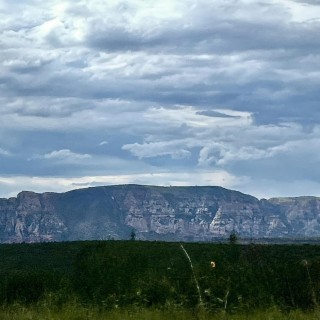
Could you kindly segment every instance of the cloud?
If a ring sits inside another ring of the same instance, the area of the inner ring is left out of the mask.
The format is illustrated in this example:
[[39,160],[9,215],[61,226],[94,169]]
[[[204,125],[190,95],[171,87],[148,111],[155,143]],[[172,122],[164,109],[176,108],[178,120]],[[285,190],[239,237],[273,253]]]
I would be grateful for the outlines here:
[[174,159],[182,159],[190,156],[190,151],[183,149],[179,149],[178,145],[176,141],[168,141],[164,142],[157,142],[141,144],[136,143],[132,144],[123,145],[122,149],[131,152],[135,156],[141,159],[144,158],[149,158],[162,156],[169,155]]
[[210,117],[216,117],[220,118],[220,117],[224,118],[235,117],[235,116],[230,115],[220,112],[219,112],[212,110],[206,110],[202,111],[199,111],[195,113],[198,115],[202,115]]
[[205,167],[215,164],[221,166],[223,166],[229,163],[234,163],[239,161],[243,161],[265,159],[273,157],[282,152],[286,153],[287,150],[286,145],[272,147],[265,149],[261,149],[250,146],[246,146],[238,148],[232,145],[217,143],[215,144],[207,145],[200,150],[198,164]]
[[[192,179],[203,171],[223,171],[241,181],[244,188],[254,191],[254,181],[266,181],[270,186],[285,180],[286,191],[290,193],[290,180],[311,186],[319,176],[310,169],[318,165],[319,158],[314,150],[318,148],[320,112],[319,108],[320,54],[319,27],[320,7],[316,1],[310,0],[217,1],[199,0],[149,2],[136,0],[126,1],[81,0],[15,1],[0,1],[0,97],[0,153],[1,159],[0,174],[18,176],[56,177],[65,174],[68,178],[84,176],[96,177],[112,173],[116,176],[135,174],[194,172]],[[245,183],[238,177],[248,177]],[[153,176],[154,183],[162,181]]]
[[41,156],[36,156],[36,158],[40,158],[41,159],[58,161],[67,162],[76,162],[91,158],[91,155],[87,154],[83,154],[75,153],[71,151],[68,149],[62,149],[60,150],[55,150],[49,153],[45,154]]
[[245,182],[247,177],[236,177],[222,170],[222,171],[181,172],[167,172],[149,173],[137,174],[115,175],[84,176],[75,178],[57,177],[32,177],[20,176],[8,177],[0,176],[0,191],[4,197],[9,197],[14,196],[22,190],[38,192],[43,192],[43,190],[54,192],[62,192],[80,188],[96,186],[135,183],[133,184],[156,185],[166,186],[175,185],[179,186],[198,185],[212,185],[223,186],[227,188],[231,188],[237,186],[240,181]]
[[[172,109],[163,107],[157,108],[150,108],[144,116],[145,119],[153,122],[154,123],[165,124],[173,126],[178,126],[185,125],[196,130],[202,130],[205,128],[212,128],[216,126],[233,127],[246,125],[252,123],[253,119],[251,114],[247,112],[239,112],[231,110],[220,110],[227,116],[223,117],[216,117],[208,116],[200,111],[200,114],[195,107],[191,106],[177,106],[177,108]],[[219,110],[213,110],[217,112]]]
[[9,156],[10,154],[10,152],[4,149],[0,148],[0,156]]

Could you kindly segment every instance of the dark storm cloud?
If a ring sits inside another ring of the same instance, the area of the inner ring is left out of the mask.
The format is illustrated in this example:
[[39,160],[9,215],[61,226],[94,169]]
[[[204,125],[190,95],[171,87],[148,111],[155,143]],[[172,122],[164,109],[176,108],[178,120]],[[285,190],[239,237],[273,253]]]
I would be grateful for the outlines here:
[[[206,2],[203,7],[199,5],[196,9],[187,11],[183,18],[168,25],[145,32],[145,30],[133,30],[124,25],[115,27],[107,23],[103,24],[93,21],[89,27],[87,38],[88,45],[107,51],[143,51],[148,50],[174,53],[179,54],[193,53],[197,54],[214,53],[237,53],[258,50],[270,51],[283,49],[287,51],[294,50],[297,57],[302,53],[319,53],[320,41],[317,37],[320,21],[291,22],[287,20],[291,18],[282,6],[260,3],[261,7],[266,9],[259,13],[265,16],[261,19],[250,17],[237,18],[237,5],[227,3],[224,9],[216,10],[216,6]],[[239,2],[238,9],[242,9]],[[258,7],[253,6],[253,11]]]
[[[246,55],[243,59],[244,65],[248,62],[248,68],[253,68],[254,74],[249,78],[244,80],[242,75],[232,74],[225,70],[217,72],[222,62],[218,65],[205,64],[211,71],[211,81],[199,86],[195,84],[186,91],[186,88],[170,90],[148,90],[151,97],[138,95],[135,99],[149,99],[154,96],[157,101],[168,104],[173,103],[202,105],[212,101],[214,105],[223,103],[239,110],[249,110],[255,113],[258,123],[275,123],[290,119],[291,114],[287,113],[287,105],[291,105],[293,110],[292,121],[309,122],[305,109],[295,107],[297,101],[303,99],[308,112],[313,112],[317,114],[317,107],[314,102],[318,99],[318,77],[309,77],[315,66],[310,60],[314,57],[319,56],[320,41],[317,35],[320,26],[319,21],[289,21],[290,16],[285,8],[279,5],[261,4],[261,8],[265,11],[265,17],[261,21],[253,17],[248,19],[232,18],[237,10],[230,5],[225,7],[225,14],[214,13],[214,6],[206,5],[186,14],[185,19],[176,22],[159,30],[150,31],[146,35],[137,31],[129,30],[124,26],[111,29],[106,25],[100,25],[90,29],[88,34],[89,44],[106,51],[159,51],[184,57],[186,53],[205,54]],[[201,69],[202,62],[194,62],[193,68]],[[255,60],[261,64],[250,66],[249,62]],[[312,121],[320,120],[317,116]],[[217,91],[212,93],[212,87]],[[188,26],[184,26],[187,20]]]
[[[283,117],[281,110],[283,103],[296,101],[297,94],[304,96],[303,84],[308,81],[309,88],[313,86],[317,88],[317,79],[310,79],[308,73],[293,82],[290,72],[300,75],[313,63],[301,62],[301,58],[319,52],[319,41],[317,36],[318,22],[309,23],[287,22],[288,15],[284,9],[280,10],[280,16],[275,14],[280,7],[265,3],[260,6],[253,6],[253,10],[265,11],[267,18],[258,21],[251,17],[244,19],[236,16],[238,7],[230,4],[223,6],[216,13],[213,6],[204,1],[204,5],[186,11],[185,16],[166,25],[146,31],[141,27],[130,30],[126,24],[114,26],[98,19],[91,19],[86,32],[87,45],[94,49],[102,49],[108,52],[120,51],[156,52],[158,56],[167,59],[175,58],[177,66],[166,66],[161,60],[157,70],[131,76],[111,72],[113,79],[105,75],[91,82],[87,63],[81,63],[81,58],[74,61],[64,61],[58,57],[58,63],[52,65],[47,61],[37,66],[32,74],[34,78],[38,70],[39,80],[20,77],[19,68],[27,68],[28,63],[24,62],[12,67],[11,72],[5,79],[8,91],[19,95],[74,96],[93,99],[118,98],[140,101],[147,101],[168,104],[191,104],[202,107],[210,101],[214,105],[222,103],[239,110],[261,111],[256,113],[257,120],[262,123],[282,121]],[[247,65],[249,76],[245,78],[243,74],[231,71],[235,68],[231,62],[229,69],[220,67],[226,65],[226,61],[190,59],[190,53],[198,56],[202,54],[217,54],[221,56],[242,55],[243,70]],[[269,109],[271,105],[276,106],[271,117],[262,115]],[[196,75],[200,81],[188,83],[188,75]],[[182,72],[186,73],[179,83],[180,89],[174,85],[181,79],[174,80]],[[144,64],[140,61],[132,61],[136,68]],[[302,122],[306,120],[302,110],[299,115]],[[95,54],[83,56],[90,61]],[[72,13],[84,14],[84,5],[81,10]],[[314,110],[312,100],[306,106]],[[254,59],[261,64],[249,65]],[[288,70],[289,74],[282,73],[283,69]],[[250,67],[255,72],[250,76]],[[283,91],[288,96],[281,97]],[[45,74],[50,74],[49,80]],[[274,98],[279,93],[280,97]]]

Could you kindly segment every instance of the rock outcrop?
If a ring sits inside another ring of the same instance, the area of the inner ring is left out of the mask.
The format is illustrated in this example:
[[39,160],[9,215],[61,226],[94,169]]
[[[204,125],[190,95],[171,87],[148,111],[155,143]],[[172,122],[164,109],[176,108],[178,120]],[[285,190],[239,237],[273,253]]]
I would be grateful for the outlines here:
[[289,198],[275,198],[268,200],[259,200],[255,197],[219,187],[166,187],[131,185],[120,185],[83,189],[62,193],[46,193],[40,194],[24,191],[15,198],[5,199],[0,199],[0,243],[102,239],[128,239],[133,228],[138,239],[204,241],[220,238],[228,237],[233,230],[241,237],[245,238],[310,237],[320,236],[320,198],[311,197]]
[[299,237],[320,237],[320,198],[314,197],[295,197],[291,198],[273,198],[268,201],[278,206],[283,214],[285,215],[291,227],[293,234]]

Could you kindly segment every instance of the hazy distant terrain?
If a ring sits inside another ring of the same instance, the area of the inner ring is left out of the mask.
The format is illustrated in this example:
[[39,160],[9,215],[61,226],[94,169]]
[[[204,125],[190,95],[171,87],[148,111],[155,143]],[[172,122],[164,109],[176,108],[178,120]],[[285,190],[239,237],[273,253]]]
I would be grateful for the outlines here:
[[88,240],[129,239],[130,234],[133,230],[137,239],[184,241],[209,241],[213,239],[227,238],[234,230],[240,238],[252,239],[265,238],[312,238],[320,236],[320,198],[312,197],[258,199],[249,195],[219,187],[165,187],[134,185],[119,185],[115,186],[98,187],[76,190],[64,193],[47,193],[39,194],[25,191],[18,194],[17,198],[0,199],[0,239],[1,243],[76,240]]

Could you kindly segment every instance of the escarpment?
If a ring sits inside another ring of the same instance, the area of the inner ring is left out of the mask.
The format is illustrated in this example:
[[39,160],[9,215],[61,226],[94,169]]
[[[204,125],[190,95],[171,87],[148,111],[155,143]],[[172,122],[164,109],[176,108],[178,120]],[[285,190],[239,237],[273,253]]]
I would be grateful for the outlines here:
[[0,243],[27,242],[104,239],[128,239],[131,231],[134,230],[138,239],[185,241],[209,241],[215,238],[224,238],[234,231],[242,238],[313,237],[320,236],[320,199],[315,197],[259,199],[239,192],[218,187],[167,187],[132,185],[118,185],[75,190],[64,193],[38,193],[23,191],[16,198],[0,199]]

